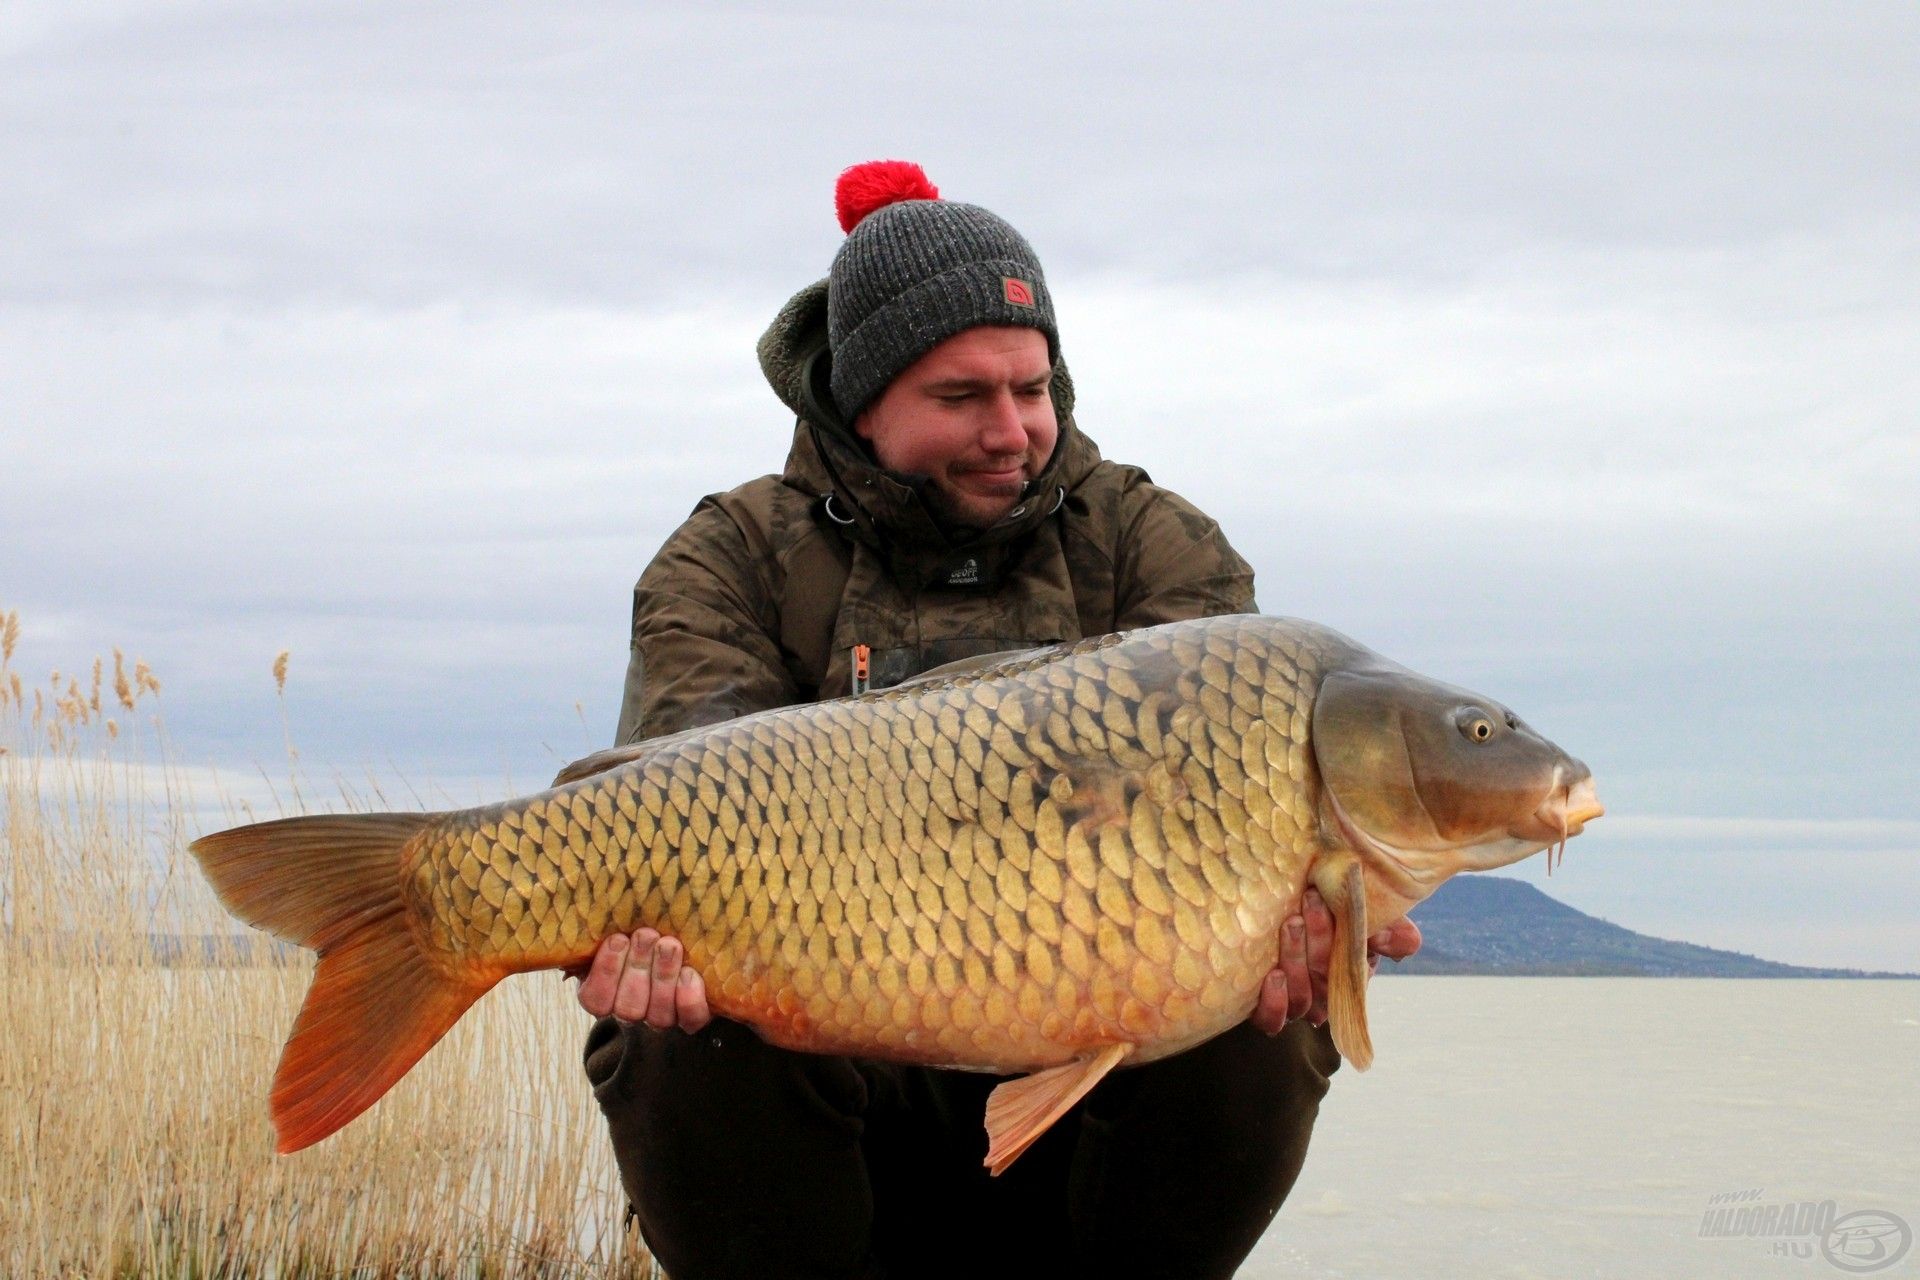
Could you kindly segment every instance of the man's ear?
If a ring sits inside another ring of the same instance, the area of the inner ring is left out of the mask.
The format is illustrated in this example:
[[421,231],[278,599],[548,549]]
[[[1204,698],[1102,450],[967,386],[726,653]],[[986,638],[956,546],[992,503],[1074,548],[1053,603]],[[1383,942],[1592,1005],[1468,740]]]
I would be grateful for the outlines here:
[[873,438],[871,428],[871,407],[857,415],[852,424],[852,430],[857,437],[871,444]]

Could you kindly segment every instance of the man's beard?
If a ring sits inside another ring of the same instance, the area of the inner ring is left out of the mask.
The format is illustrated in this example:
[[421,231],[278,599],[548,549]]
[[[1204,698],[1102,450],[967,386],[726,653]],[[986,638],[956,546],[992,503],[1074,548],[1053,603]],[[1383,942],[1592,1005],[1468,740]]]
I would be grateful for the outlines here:
[[[978,535],[1005,516],[1006,510],[983,522],[979,513],[966,509],[965,502],[930,479],[921,489],[922,498],[940,527],[956,541],[963,541]],[[1004,497],[1008,500],[1008,510],[1017,505],[1030,486],[1032,480],[1024,478],[1017,486],[1010,484]],[[987,495],[968,495],[977,501]]]

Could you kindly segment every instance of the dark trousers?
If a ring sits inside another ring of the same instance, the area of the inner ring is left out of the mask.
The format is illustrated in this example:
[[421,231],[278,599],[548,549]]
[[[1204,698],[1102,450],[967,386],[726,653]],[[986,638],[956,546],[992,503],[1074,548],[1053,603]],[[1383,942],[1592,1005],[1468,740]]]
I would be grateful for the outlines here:
[[1327,1032],[1297,1021],[1273,1038],[1246,1024],[1174,1058],[1113,1073],[997,1179],[983,1169],[985,1096],[1003,1077],[792,1053],[771,1047],[741,1024],[717,1019],[700,1033],[660,1032],[603,1019],[589,1034],[585,1067],[607,1119],[622,1178],[645,1241],[674,1280],[808,1280],[1067,1277],[1200,1280],[1231,1276],[1270,1222],[1302,1168],[1316,1111],[1339,1060]]

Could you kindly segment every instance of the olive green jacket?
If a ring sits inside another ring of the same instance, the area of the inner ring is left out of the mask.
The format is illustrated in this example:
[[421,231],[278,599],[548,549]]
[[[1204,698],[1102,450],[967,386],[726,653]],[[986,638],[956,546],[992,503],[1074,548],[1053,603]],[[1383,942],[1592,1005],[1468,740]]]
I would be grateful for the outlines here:
[[623,744],[774,707],[850,693],[854,645],[871,646],[871,687],[887,687],[930,668],[970,657],[1194,617],[1254,610],[1252,571],[1210,518],[1135,467],[1108,462],[1072,422],[1072,386],[1063,365],[1056,368],[1054,398],[1061,429],[1053,455],[1014,510],[988,530],[955,532],[941,526],[921,498],[922,479],[883,470],[829,407],[824,280],[802,291],[783,308],[759,343],[761,366],[777,394],[799,417],[785,470],[704,499],[664,544],[634,588],[630,664],[617,738]]

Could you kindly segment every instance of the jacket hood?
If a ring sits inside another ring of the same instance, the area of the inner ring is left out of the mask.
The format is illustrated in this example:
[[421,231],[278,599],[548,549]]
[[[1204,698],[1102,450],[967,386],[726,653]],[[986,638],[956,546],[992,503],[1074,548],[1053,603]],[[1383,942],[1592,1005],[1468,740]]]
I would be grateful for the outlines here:
[[1074,388],[1063,360],[1055,360],[1051,392],[1060,429],[1054,452],[1013,510],[991,527],[976,532],[951,530],[938,519],[922,495],[930,480],[882,468],[834,407],[829,389],[831,368],[827,334],[828,282],[823,279],[801,290],[781,308],[757,344],[759,363],[771,387],[799,420],[783,480],[817,498],[820,517],[884,554],[901,579],[926,583],[945,577],[961,583],[971,571],[990,583],[1005,555],[1005,545],[1046,520],[1101,459],[1096,445],[1079,432],[1072,419]]

